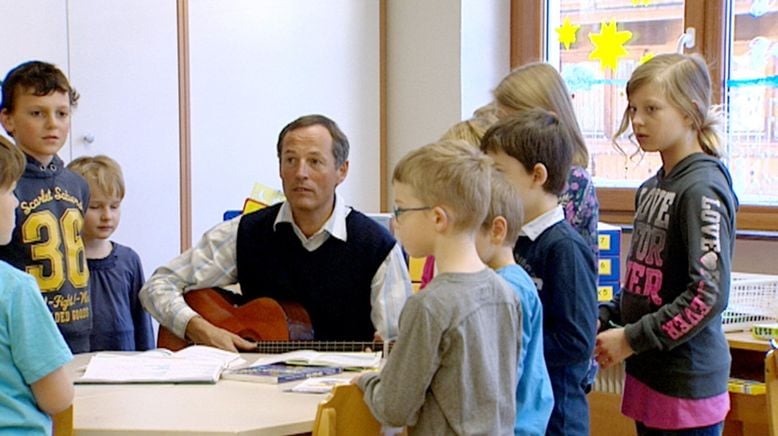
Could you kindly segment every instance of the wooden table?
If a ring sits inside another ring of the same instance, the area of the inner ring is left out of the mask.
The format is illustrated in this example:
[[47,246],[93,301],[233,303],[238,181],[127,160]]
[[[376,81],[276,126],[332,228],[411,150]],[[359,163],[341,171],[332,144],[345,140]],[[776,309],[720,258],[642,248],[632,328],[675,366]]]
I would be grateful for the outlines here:
[[[283,392],[295,383],[279,385],[223,380],[213,385],[185,384],[150,384],[76,385],[74,405],[74,425],[75,435],[136,435],[184,433],[198,435],[281,435],[305,433],[312,430],[318,404],[327,394],[304,394]],[[77,355],[67,367],[74,379],[80,374],[93,353]],[[250,363],[260,355],[246,353],[242,356]]]

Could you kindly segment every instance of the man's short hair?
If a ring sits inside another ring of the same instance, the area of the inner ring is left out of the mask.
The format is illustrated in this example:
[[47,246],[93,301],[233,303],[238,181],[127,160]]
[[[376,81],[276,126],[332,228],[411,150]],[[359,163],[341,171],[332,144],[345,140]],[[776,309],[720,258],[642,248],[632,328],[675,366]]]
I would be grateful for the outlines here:
[[515,186],[509,182],[501,172],[493,170],[491,184],[491,199],[489,209],[485,219],[482,225],[482,230],[490,230],[495,217],[503,217],[507,222],[507,226],[505,239],[503,245],[513,247],[518,239],[524,218],[523,207],[521,198]]
[[349,142],[346,136],[335,122],[326,116],[317,114],[313,114],[300,117],[286,125],[279,134],[277,145],[277,155],[280,160],[282,152],[282,144],[285,137],[291,131],[315,125],[321,125],[327,129],[333,141],[332,148],[333,154],[337,168],[347,161],[349,153]]
[[519,161],[527,171],[531,171],[537,164],[542,164],[547,168],[548,178],[543,187],[546,192],[558,195],[564,190],[572,162],[572,147],[567,140],[565,129],[558,117],[553,113],[540,109],[529,109],[509,116],[494,125],[486,132],[480,148],[485,152],[502,152]]
[[463,140],[444,140],[421,147],[408,153],[399,161],[394,170],[393,181],[408,185],[413,189],[415,196],[429,207],[442,206],[450,214],[449,219],[453,222],[454,228],[460,231],[472,231],[478,229],[482,223],[489,207],[491,187],[491,175],[493,171],[493,161],[479,150]]
[[67,94],[72,107],[76,106],[79,96],[62,71],[52,64],[39,61],[30,61],[21,64],[9,71],[2,83],[2,101],[0,105],[0,109],[9,112],[13,112],[18,92],[30,92],[36,96],[45,96],[55,92],[61,92]]
[[83,156],[75,159],[68,164],[67,168],[83,177],[87,182],[92,192],[96,189],[108,196],[114,196],[123,200],[125,193],[125,186],[122,171],[118,163],[110,157],[103,155],[98,155],[93,157],[87,156]]
[[9,189],[13,183],[17,181],[22,175],[25,169],[26,163],[26,158],[20,149],[2,136],[0,136],[0,189]]

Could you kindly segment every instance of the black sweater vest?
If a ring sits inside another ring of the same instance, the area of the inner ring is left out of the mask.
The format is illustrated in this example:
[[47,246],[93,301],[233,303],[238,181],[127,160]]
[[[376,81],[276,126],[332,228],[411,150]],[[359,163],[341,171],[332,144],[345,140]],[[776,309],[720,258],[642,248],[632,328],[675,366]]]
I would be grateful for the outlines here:
[[241,218],[237,238],[237,263],[238,279],[246,302],[261,297],[269,297],[281,301],[290,301],[302,304],[311,318],[315,339],[331,341],[343,340],[356,341],[372,341],[375,329],[371,320],[371,282],[377,270],[395,244],[395,240],[384,228],[362,213],[352,210],[346,217],[347,243],[331,236],[320,248],[310,252],[303,248],[290,223],[279,223],[274,231],[272,227],[281,205],[275,205],[247,215]]

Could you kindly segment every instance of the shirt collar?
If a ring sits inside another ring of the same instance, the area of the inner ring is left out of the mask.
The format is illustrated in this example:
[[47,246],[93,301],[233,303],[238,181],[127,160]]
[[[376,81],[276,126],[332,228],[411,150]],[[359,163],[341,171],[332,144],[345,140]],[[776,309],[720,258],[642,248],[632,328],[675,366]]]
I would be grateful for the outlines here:
[[557,223],[564,220],[564,211],[561,205],[559,205],[554,208],[542,214],[524,225],[521,230],[521,234],[528,237],[533,241],[543,233],[547,229]]
[[[310,239],[315,237],[323,232],[327,232],[332,236],[345,242],[347,239],[346,218],[351,208],[345,205],[345,201],[339,196],[335,194],[335,202],[332,214],[319,230],[309,237],[304,239]],[[277,224],[283,222],[291,224],[295,232],[300,236],[304,234],[302,232],[294,221],[291,208],[287,202],[283,202],[274,222],[273,229],[276,230]]]

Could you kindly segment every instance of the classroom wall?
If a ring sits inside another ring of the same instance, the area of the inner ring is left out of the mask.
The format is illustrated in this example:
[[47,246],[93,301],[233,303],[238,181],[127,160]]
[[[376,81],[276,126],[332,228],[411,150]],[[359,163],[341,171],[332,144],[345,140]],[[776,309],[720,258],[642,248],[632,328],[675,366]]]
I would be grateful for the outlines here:
[[392,0],[387,2],[387,175],[386,186],[390,187],[392,170],[399,159],[410,150],[436,140],[453,124],[470,116],[474,109],[490,101],[490,92],[509,70],[509,0],[432,0],[421,2],[410,0]]

